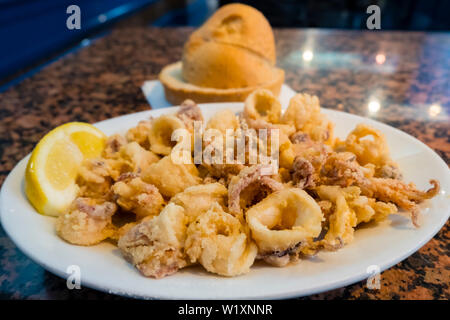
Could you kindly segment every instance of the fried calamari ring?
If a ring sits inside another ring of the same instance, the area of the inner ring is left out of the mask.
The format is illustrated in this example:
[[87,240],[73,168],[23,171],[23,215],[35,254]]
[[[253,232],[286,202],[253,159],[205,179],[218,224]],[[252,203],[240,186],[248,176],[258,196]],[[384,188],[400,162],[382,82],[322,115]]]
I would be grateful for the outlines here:
[[149,133],[149,138],[151,151],[157,154],[164,155],[169,155],[172,149],[176,145],[176,141],[172,141],[172,134],[175,130],[186,127],[182,120],[175,116],[171,115],[161,115],[161,116],[153,120],[151,129]]
[[125,258],[129,261],[145,276],[150,277],[161,278],[176,272],[187,265],[187,258],[184,253],[183,248],[186,236],[186,222],[183,208],[172,203],[170,203],[161,211],[160,215],[146,218],[140,223],[130,228],[118,241],[118,246]]
[[272,92],[266,89],[257,89],[247,97],[244,104],[243,116],[251,128],[254,121],[260,121],[272,123],[277,123],[280,121],[281,113],[281,105],[277,98],[273,94]]
[[251,230],[252,236],[259,248],[259,252],[263,254],[284,251],[296,246],[299,243],[318,236],[321,231],[321,226],[323,215],[319,206],[312,197],[304,191],[297,188],[288,188],[272,193],[263,200],[250,208],[246,213],[246,220]]
[[247,273],[254,261],[257,253],[257,247],[245,231],[243,226],[238,219],[228,213],[224,212],[222,207],[218,203],[214,203],[208,211],[198,216],[196,220],[188,226],[186,244],[185,249],[191,263],[199,262],[207,271],[225,276],[234,276]]
[[263,175],[264,169],[269,173],[272,169],[270,165],[255,165],[255,166],[243,168],[240,173],[232,178],[228,187],[228,204],[230,213],[237,215],[241,213],[241,207],[243,207],[257,195],[261,196],[261,192],[265,190],[271,192],[283,189],[283,185],[279,182],[273,179],[268,175]]
[[356,155],[358,163],[364,166],[369,163],[373,163],[377,166],[381,166],[392,161],[389,155],[389,151],[386,139],[384,135],[380,131],[365,124],[358,124],[354,130],[348,135],[344,143],[345,151],[351,152]]

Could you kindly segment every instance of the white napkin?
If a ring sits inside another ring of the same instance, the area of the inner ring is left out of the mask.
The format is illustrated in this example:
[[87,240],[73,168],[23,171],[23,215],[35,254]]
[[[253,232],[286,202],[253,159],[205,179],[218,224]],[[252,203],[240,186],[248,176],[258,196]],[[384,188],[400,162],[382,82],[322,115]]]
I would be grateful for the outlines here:
[[[141,88],[147,100],[153,109],[157,109],[172,106],[172,104],[167,101],[164,94],[164,89],[160,81],[156,80],[151,80],[149,81],[145,81]],[[280,102],[283,107],[287,107],[289,100],[297,93],[291,88],[287,84],[282,84],[281,91],[279,97]]]

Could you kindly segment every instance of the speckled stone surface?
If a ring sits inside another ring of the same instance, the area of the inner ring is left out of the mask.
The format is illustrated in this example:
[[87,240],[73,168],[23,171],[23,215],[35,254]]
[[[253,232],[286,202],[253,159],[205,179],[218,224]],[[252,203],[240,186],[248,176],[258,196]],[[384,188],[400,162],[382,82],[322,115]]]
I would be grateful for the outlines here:
[[[286,70],[286,83],[296,90],[318,95],[323,106],[373,118],[398,128],[414,136],[435,150],[449,164],[450,157],[450,33],[366,32],[344,31],[291,30],[275,30],[279,66]],[[76,52],[68,54],[17,85],[0,94],[0,184],[19,160],[31,151],[36,142],[49,130],[67,121],[82,121],[93,122],[150,108],[139,88],[144,80],[155,79],[163,66],[180,59],[183,44],[192,28],[162,29],[141,27],[133,28],[122,27]],[[364,282],[305,298],[324,299],[450,299],[449,222],[437,235],[421,249],[407,259],[382,273],[380,290],[368,290]],[[44,270],[21,253],[0,228],[0,299],[124,299],[119,297],[84,288],[80,290],[67,290],[65,281]],[[368,103],[375,100],[380,104],[379,112],[369,111]],[[314,53],[311,62],[302,58],[305,49]]]

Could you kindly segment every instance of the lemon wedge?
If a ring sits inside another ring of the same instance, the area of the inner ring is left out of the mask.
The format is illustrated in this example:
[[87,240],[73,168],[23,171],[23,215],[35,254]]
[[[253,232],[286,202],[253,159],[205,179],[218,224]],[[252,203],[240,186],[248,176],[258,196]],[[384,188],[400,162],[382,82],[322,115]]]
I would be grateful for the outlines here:
[[60,126],[52,130],[41,139],[34,149],[28,162],[25,174],[25,192],[30,202],[39,213],[52,216],[58,216],[74,199],[78,191],[78,187],[75,182],[81,162],[85,159],[94,158],[99,156],[104,148],[106,137],[100,130],[89,124],[78,122],[72,122]]

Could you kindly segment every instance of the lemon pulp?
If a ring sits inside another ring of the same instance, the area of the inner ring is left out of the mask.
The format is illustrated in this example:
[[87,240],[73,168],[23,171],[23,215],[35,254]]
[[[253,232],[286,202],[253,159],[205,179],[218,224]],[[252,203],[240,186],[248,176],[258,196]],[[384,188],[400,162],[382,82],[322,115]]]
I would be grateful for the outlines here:
[[78,187],[75,182],[80,164],[84,159],[93,158],[99,156],[103,150],[106,137],[100,130],[86,123],[73,122],[58,127],[48,133],[37,145],[33,151],[27,166],[25,176],[25,192],[29,200],[38,212],[42,214],[56,216],[60,214],[73,200],[76,196],[78,191]]

